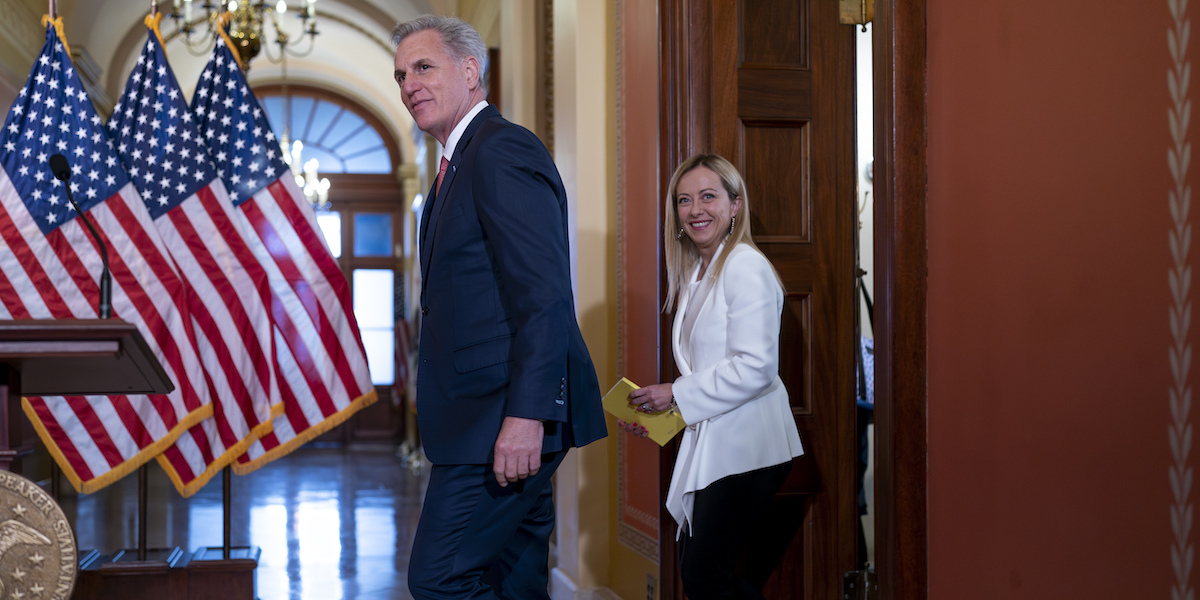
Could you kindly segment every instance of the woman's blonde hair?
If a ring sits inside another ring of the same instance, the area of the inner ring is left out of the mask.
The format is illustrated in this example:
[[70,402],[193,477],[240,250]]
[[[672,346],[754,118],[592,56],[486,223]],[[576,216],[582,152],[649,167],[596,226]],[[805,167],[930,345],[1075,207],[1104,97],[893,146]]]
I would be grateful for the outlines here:
[[725,245],[708,267],[706,277],[717,277],[733,248],[738,244],[746,244],[760,252],[752,238],[749,216],[750,212],[748,195],[745,182],[738,170],[727,159],[715,154],[696,154],[683,161],[675,170],[670,181],[665,201],[663,242],[667,274],[668,291],[664,311],[669,312],[673,310],[681,291],[687,287],[689,274],[701,260],[699,250],[688,236],[680,233],[682,228],[676,208],[679,182],[684,175],[699,167],[704,167],[714,172],[719,178],[731,201],[740,197],[741,203],[733,217],[733,228],[724,240]]

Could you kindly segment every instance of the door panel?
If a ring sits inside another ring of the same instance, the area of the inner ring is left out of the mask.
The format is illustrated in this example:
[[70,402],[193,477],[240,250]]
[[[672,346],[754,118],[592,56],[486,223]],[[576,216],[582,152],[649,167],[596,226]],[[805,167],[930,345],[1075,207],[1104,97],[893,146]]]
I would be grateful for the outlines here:
[[[783,278],[786,293],[781,335],[780,368],[806,452],[768,512],[768,523],[756,533],[741,569],[750,581],[764,584],[765,596],[780,599],[840,599],[842,572],[856,568],[857,545],[855,404],[853,395],[855,334],[853,312],[855,200],[854,145],[854,42],[852,26],[838,25],[836,3],[829,0],[663,0],[664,70],[664,97],[683,104],[689,114],[668,114],[667,133],[676,135],[665,141],[666,174],[691,152],[713,151],[730,159],[747,179],[753,237]],[[774,566],[768,574],[761,565]]]

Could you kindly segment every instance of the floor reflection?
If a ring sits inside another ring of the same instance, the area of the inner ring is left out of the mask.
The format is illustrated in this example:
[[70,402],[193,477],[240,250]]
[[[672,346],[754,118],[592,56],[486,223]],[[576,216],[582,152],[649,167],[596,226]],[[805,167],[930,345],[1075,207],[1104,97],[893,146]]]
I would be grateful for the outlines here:
[[[258,597],[263,600],[380,600],[409,599],[405,578],[410,550],[427,478],[405,469],[393,452],[303,448],[246,476],[233,476],[232,544],[258,546],[262,551],[257,572]],[[158,466],[149,467],[149,548],[177,546],[188,552],[222,543],[221,481],[219,476],[190,499],[181,498]],[[62,508],[75,527],[80,548],[107,552],[136,546],[136,508],[137,476],[133,474],[93,495],[61,498]]]

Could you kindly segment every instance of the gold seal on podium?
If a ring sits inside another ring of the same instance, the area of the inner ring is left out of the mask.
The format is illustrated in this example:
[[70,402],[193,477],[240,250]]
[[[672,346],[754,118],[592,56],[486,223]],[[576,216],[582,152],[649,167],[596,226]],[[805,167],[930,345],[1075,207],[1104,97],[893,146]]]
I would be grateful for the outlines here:
[[14,473],[0,470],[0,598],[25,598],[31,600],[67,600],[70,596],[76,579],[78,558],[76,544],[72,529],[58,504],[36,484]]

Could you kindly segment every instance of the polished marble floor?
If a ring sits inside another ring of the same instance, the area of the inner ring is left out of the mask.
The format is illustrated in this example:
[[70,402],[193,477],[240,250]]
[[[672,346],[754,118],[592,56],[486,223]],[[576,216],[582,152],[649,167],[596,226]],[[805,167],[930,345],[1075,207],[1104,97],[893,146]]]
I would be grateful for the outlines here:
[[[386,600],[408,599],[406,576],[410,547],[427,481],[427,471],[409,469],[392,450],[352,450],[305,447],[248,475],[232,477],[232,544],[257,546],[262,550],[257,573],[257,596],[262,600]],[[190,499],[180,497],[161,470],[154,464],[148,470],[149,494],[148,547],[178,547],[189,553],[199,548],[222,545],[222,489],[220,475]],[[133,474],[93,495],[62,497],[61,505],[74,525],[80,548],[105,552],[136,547],[136,501],[138,476]]]

